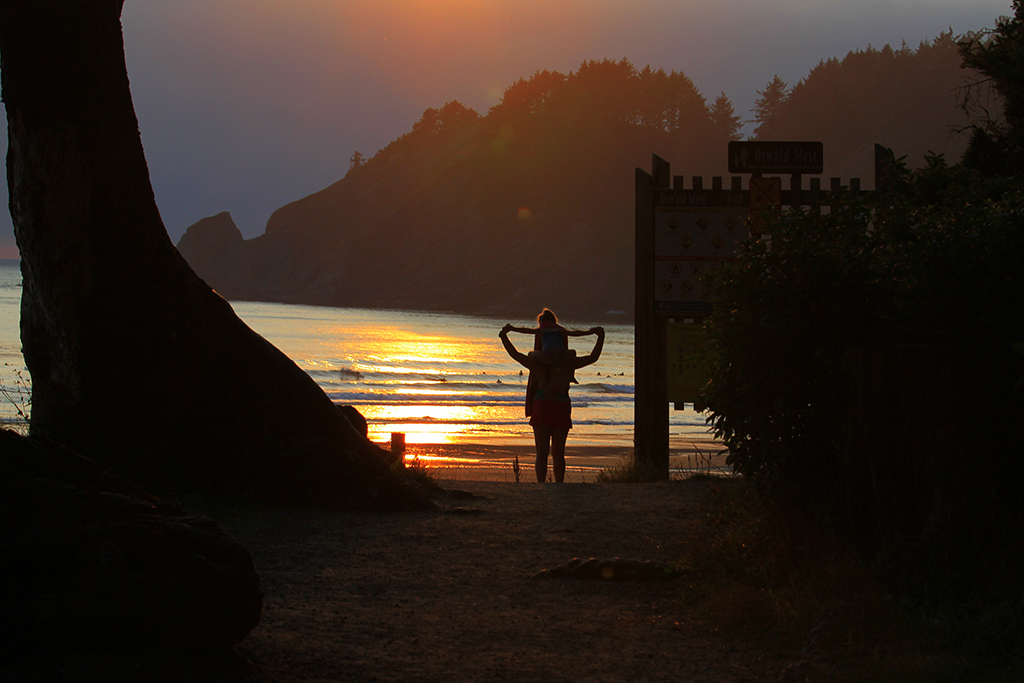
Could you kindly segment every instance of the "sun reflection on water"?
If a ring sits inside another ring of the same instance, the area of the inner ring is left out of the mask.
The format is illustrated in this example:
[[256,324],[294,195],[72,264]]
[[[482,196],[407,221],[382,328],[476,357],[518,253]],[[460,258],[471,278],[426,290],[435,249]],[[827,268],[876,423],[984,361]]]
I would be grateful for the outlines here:
[[434,466],[448,464],[456,464],[460,465],[473,464],[478,464],[484,462],[479,458],[474,458],[458,457],[442,455],[416,454],[410,454],[406,453],[403,459],[408,463],[414,463],[422,461],[425,464]]
[[493,421],[500,416],[494,407],[482,406],[416,405],[362,406],[361,410],[368,422],[368,436],[372,441],[385,442],[390,441],[390,434],[395,432],[404,433],[408,444],[433,444],[462,443],[466,439],[460,438],[466,431],[468,426],[483,421]]
[[[367,419],[370,440],[386,446],[392,432],[406,434],[406,443],[434,446],[478,444],[532,446],[533,436],[523,411],[527,377],[503,349],[496,333],[507,320],[452,314],[234,302],[241,317],[309,374],[337,405],[351,405]],[[632,328],[626,325],[606,326],[608,334],[600,363],[577,374],[580,384],[574,388],[574,444],[632,441]],[[593,339],[572,340],[569,346],[583,353],[589,352]],[[527,334],[514,339],[521,351],[534,344]],[[566,323],[571,329],[589,329],[591,322]]]
[[[468,442],[475,425],[496,424],[509,418],[507,407],[487,402],[494,392],[485,385],[490,381],[499,381],[499,374],[509,361],[500,346],[490,339],[445,334],[435,329],[415,331],[401,327],[374,323],[362,328],[347,328],[339,338],[336,357],[359,376],[379,385],[371,388],[364,385],[364,392],[385,394],[399,401],[404,399],[414,401],[406,406],[389,401],[382,405],[362,405],[356,406],[367,420],[370,440],[387,444],[392,432],[404,433],[407,444],[454,444]],[[474,377],[459,376],[473,367]],[[477,398],[481,405],[464,405]]]
[[472,395],[481,394],[484,392],[464,390],[438,389],[405,388],[396,390],[395,394],[430,396]]
[[[423,372],[422,365],[435,366],[435,372],[441,373],[446,366],[491,360],[496,353],[492,343],[481,349],[479,344],[467,343],[473,341],[460,337],[423,333],[396,327],[374,328],[358,335],[376,342],[364,350],[368,352],[361,357],[364,362],[377,364],[393,372],[405,372],[414,373]],[[485,353],[473,353],[481,350]]]

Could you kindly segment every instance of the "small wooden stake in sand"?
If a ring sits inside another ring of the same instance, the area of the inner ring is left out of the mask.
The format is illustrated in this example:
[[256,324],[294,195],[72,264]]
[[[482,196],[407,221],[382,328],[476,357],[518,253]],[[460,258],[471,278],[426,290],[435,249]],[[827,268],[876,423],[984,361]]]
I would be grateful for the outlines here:
[[405,438],[405,433],[391,433],[391,448],[390,448],[393,458],[404,468],[404,454],[406,449]]

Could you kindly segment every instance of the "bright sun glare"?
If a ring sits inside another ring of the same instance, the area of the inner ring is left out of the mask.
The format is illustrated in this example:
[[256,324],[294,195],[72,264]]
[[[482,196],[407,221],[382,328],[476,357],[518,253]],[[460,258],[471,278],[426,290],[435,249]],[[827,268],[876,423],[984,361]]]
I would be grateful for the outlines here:
[[417,405],[367,406],[363,407],[364,416],[369,422],[369,438],[379,443],[389,442],[392,433],[404,433],[407,444],[435,444],[456,443],[460,440],[457,437],[466,423],[472,423],[486,417],[488,408],[469,406]]
[[438,334],[425,334],[396,327],[385,330],[379,328],[362,338],[375,340],[364,347],[348,349],[353,369],[365,374],[378,373],[395,379],[385,381],[393,385],[387,392],[417,400],[411,405],[397,405],[359,406],[369,423],[369,437],[380,444],[390,442],[391,433],[403,433],[407,444],[442,444],[459,442],[468,425],[494,421],[493,406],[445,405],[454,399],[464,400],[485,392],[448,386],[447,377],[452,368],[469,363],[487,363],[493,361],[494,347],[477,355],[465,340]]

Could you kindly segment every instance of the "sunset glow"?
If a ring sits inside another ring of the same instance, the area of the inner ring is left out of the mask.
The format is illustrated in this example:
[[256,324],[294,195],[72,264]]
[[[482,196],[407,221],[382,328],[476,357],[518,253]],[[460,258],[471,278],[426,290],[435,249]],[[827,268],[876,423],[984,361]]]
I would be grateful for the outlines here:
[[[423,332],[385,326],[381,327],[373,326],[373,341],[354,349],[348,347],[344,350],[360,371],[374,371],[386,367],[392,372],[401,372],[413,374],[435,373],[435,379],[442,379],[446,366],[457,361],[474,360],[464,358],[465,348],[461,346],[459,340],[441,333]],[[329,340],[354,334],[358,337],[369,339],[362,331],[344,330],[325,330],[325,339]],[[493,349],[488,349],[485,355],[489,357],[493,355]]]
[[[513,83],[543,69],[570,72],[586,60],[628,58],[638,66],[684,70],[706,97],[725,91],[745,119],[758,90],[776,74],[793,84],[820,61],[871,45],[915,45],[950,28],[957,33],[981,30],[1010,9],[1010,0],[932,0],[923,13],[920,1],[898,0],[882,3],[728,0],[712,3],[672,0],[629,3],[606,0],[393,0],[373,3],[354,0],[220,0],[132,0],[122,10],[126,56],[133,97],[161,216],[174,243],[193,222],[228,209],[246,239],[262,234],[273,210],[324,188],[343,177],[354,149],[368,157],[411,129],[424,110],[456,99],[484,115]],[[17,256],[10,218],[0,216],[0,256]]]
[[405,433],[407,444],[440,444],[465,442],[463,435],[466,426],[471,423],[492,421],[500,416],[492,414],[504,412],[484,406],[476,407],[423,404],[403,405],[364,406],[361,410],[369,423],[369,440],[381,443],[389,443],[391,433]]
[[[335,404],[353,406],[366,420],[369,440],[389,449],[392,433],[404,434],[408,452],[439,456],[447,445],[533,446],[533,435],[523,410],[528,375],[509,357],[496,336],[505,319],[422,312],[235,302],[231,304],[240,317],[306,371]],[[599,366],[576,373],[580,383],[574,390],[574,445],[629,445],[632,439],[633,355],[632,325],[605,325],[608,334]],[[672,419],[692,430],[707,431],[702,417],[677,410]],[[514,340],[521,350],[533,345],[532,337],[523,333]],[[571,329],[588,329],[593,323],[562,320]],[[592,342],[584,339],[578,348],[586,352]],[[510,321],[530,328],[533,320]]]
[[[508,438],[508,424],[521,428],[521,396],[526,381],[511,364],[490,328],[468,338],[465,330],[436,325],[429,314],[412,314],[408,324],[398,325],[371,312],[338,311],[345,324],[325,324],[321,319],[335,317],[334,308],[280,308],[282,318],[260,318],[258,328],[319,382],[334,402],[353,405],[367,419],[369,439],[387,446],[393,432],[405,434],[406,444],[444,444]],[[295,330],[307,326],[314,331],[311,337],[296,336]]]

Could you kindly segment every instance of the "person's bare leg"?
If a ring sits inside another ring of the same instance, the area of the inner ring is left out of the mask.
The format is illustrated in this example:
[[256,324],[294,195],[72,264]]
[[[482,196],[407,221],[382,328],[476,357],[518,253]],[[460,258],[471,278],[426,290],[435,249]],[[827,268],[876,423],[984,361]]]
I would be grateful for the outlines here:
[[541,426],[535,426],[534,431],[536,451],[536,457],[535,468],[537,480],[540,483],[545,482],[547,474],[547,464],[552,433],[550,428]]
[[551,434],[551,450],[552,464],[555,481],[560,484],[564,481],[565,469],[565,448],[568,432],[568,430],[553,430]]

